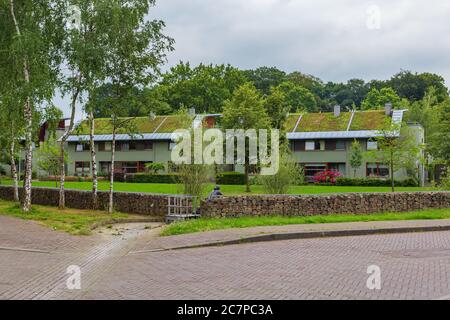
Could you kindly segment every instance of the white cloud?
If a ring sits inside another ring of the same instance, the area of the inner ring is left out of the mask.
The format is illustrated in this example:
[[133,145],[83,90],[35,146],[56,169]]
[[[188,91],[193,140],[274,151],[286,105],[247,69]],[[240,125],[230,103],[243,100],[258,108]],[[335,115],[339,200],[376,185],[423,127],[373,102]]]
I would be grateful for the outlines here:
[[[386,79],[403,69],[421,72],[433,72],[443,75],[450,84],[450,14],[450,1],[442,0],[376,0],[370,1],[349,0],[157,0],[156,7],[152,8],[148,18],[165,20],[167,26],[165,33],[176,39],[175,51],[169,55],[168,68],[181,60],[193,63],[228,63],[244,69],[266,66],[275,66],[288,72],[297,70],[317,76],[326,81],[345,81],[351,78],[376,79]],[[381,22],[380,29],[371,30],[367,28],[367,8],[374,5],[379,7]],[[69,110],[63,101],[64,109]]]
[[[450,61],[447,57],[450,50],[450,2],[442,0],[432,0],[425,2],[418,0],[401,0],[397,1],[323,0],[310,1],[296,0],[160,0],[150,14],[151,18],[159,18],[165,20],[167,24],[166,32],[176,39],[176,51],[170,55],[169,65],[176,64],[179,60],[190,61],[195,64],[202,62],[229,63],[244,68],[253,68],[264,65],[278,67],[287,71],[299,70],[319,76],[325,80],[344,81],[353,77],[360,77],[366,79],[378,78],[385,79],[402,69],[409,69],[420,72],[427,71],[439,73],[450,79]],[[367,8],[373,5],[380,7],[381,27],[378,31],[367,29]]]

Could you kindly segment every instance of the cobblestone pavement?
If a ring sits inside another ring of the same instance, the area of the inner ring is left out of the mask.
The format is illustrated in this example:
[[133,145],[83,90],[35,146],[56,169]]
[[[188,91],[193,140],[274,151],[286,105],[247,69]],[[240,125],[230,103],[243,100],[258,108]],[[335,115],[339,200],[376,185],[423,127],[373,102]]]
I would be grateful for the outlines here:
[[[119,236],[99,234],[89,237],[75,237],[55,232],[30,222],[0,216],[0,298],[47,299],[278,299],[429,299],[450,298],[450,232],[436,232],[292,240],[170,251],[136,253],[136,249],[152,240],[158,230],[146,230],[142,225],[125,227]],[[65,287],[67,265],[80,265],[82,272],[82,289],[69,291]],[[381,290],[369,290],[366,286],[368,265],[378,265],[381,269]],[[13,228],[26,233],[18,237]],[[24,251],[24,249],[41,250],[37,251]]]

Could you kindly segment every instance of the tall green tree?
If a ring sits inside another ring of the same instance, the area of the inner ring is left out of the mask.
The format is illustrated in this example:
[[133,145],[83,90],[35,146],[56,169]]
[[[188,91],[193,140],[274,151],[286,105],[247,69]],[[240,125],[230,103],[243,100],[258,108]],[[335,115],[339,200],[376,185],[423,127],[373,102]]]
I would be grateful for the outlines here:
[[269,117],[271,121],[271,127],[279,129],[283,129],[283,125],[289,112],[290,112],[291,106],[288,102],[285,93],[278,87],[271,87],[270,94],[266,97],[264,106]]
[[361,107],[363,110],[376,109],[382,109],[386,103],[391,103],[395,109],[401,106],[402,100],[392,88],[383,88],[380,90],[374,88],[370,90],[370,91],[362,103]]
[[405,98],[412,102],[422,100],[426,93],[429,87],[434,87],[436,91],[436,96],[439,102],[443,102],[448,96],[448,89],[445,85],[445,81],[443,77],[432,73],[415,73],[405,70],[403,70],[395,75],[385,84],[395,90],[401,98]]
[[286,77],[286,73],[280,70],[275,67],[260,67],[253,70],[245,70],[244,74],[249,82],[250,81],[263,95],[268,95],[271,87],[277,86],[284,82]]
[[366,151],[365,156],[372,161],[389,165],[389,170],[392,192],[395,192],[395,186],[394,173],[400,169],[414,169],[417,162],[421,159],[420,154],[421,149],[413,133],[406,123],[394,124],[387,120],[382,129],[378,131],[379,136],[376,138],[378,150]]
[[355,139],[352,143],[350,151],[350,157],[349,162],[354,171],[354,177],[356,177],[356,173],[357,169],[361,167],[363,160],[363,155],[361,146],[359,142]]
[[311,112],[316,112],[318,111],[316,98],[315,98],[314,94],[307,89],[301,86],[293,84],[292,82],[283,82],[277,87],[284,93],[287,104],[290,106],[290,112],[296,112],[300,110]]
[[58,78],[58,74],[61,58],[62,39],[64,38],[63,26],[66,9],[62,1],[37,1],[25,0],[21,1],[13,0],[0,0],[0,20],[2,35],[0,47],[8,52],[7,63],[11,64],[15,70],[13,74],[20,74],[16,81],[17,94],[16,98],[23,106],[25,150],[25,164],[24,193],[22,201],[22,210],[26,212],[30,211],[31,204],[32,154],[33,131],[35,107],[52,99]]
[[[223,129],[241,129],[245,130],[250,129],[266,129],[270,127],[270,120],[264,107],[264,101],[257,89],[252,84],[248,83],[236,89],[231,100],[225,101],[222,123]],[[247,149],[244,163],[245,171],[246,191],[250,193],[249,176],[249,171],[250,163]]]
[[155,81],[160,72],[159,67],[165,62],[167,52],[173,50],[173,39],[163,34],[162,31],[165,25],[163,21],[156,20],[148,21],[146,17],[151,6],[156,2],[152,0],[113,0],[102,2],[103,24],[102,30],[108,30],[103,36],[102,43],[104,47],[103,63],[105,63],[105,76],[111,84],[112,89],[110,94],[99,107],[108,108],[111,119],[112,131],[111,178],[110,183],[108,212],[113,212],[114,159],[116,132],[122,128],[129,132],[132,122],[122,118],[123,112],[122,106],[130,97],[135,86],[145,86]]

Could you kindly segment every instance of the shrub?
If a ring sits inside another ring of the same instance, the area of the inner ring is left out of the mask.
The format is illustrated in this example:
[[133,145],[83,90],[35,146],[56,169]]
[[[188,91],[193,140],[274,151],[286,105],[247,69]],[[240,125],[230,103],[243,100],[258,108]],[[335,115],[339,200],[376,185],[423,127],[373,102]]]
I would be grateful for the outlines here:
[[157,162],[153,163],[149,163],[145,164],[145,167],[150,171],[148,172],[156,174],[160,171],[164,171],[165,169],[165,165],[162,163]]
[[225,185],[245,185],[245,174],[237,172],[225,172],[218,174],[216,177],[216,184]]
[[280,157],[278,172],[273,175],[262,175],[258,176],[258,180],[263,187],[266,192],[270,194],[286,194],[288,191],[290,186],[295,185],[302,182],[302,174],[303,170],[300,166],[286,155]]
[[[343,186],[391,186],[391,179],[356,178],[351,178],[339,177],[336,181],[336,185]],[[414,187],[418,186],[417,181],[411,178],[399,181],[395,181],[395,186],[406,187]]]
[[338,171],[332,170],[324,170],[326,171],[319,172],[314,175],[313,180],[314,178],[314,183],[321,184],[334,184],[336,183],[336,179],[340,177],[341,175],[342,174]]
[[139,183],[160,183],[175,184],[180,182],[179,175],[177,174],[157,174],[141,173],[137,173],[132,175],[127,175],[126,182]]
[[450,190],[450,168],[448,168],[445,176],[443,178],[442,176],[440,188],[443,190]]

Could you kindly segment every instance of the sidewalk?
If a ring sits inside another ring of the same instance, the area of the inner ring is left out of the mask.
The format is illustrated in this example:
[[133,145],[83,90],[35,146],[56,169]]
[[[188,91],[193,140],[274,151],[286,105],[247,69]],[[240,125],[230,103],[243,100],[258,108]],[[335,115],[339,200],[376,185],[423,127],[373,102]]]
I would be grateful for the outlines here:
[[450,230],[450,219],[444,219],[440,220],[416,220],[394,221],[361,222],[341,223],[311,224],[276,226],[270,226],[232,229],[163,237],[157,237],[137,247],[131,254],[135,254],[169,250],[186,249],[200,247],[267,241],[329,237],[351,236],[394,233],[441,231]]

